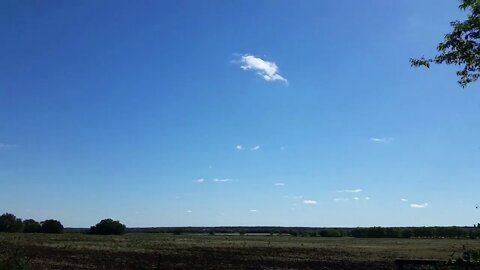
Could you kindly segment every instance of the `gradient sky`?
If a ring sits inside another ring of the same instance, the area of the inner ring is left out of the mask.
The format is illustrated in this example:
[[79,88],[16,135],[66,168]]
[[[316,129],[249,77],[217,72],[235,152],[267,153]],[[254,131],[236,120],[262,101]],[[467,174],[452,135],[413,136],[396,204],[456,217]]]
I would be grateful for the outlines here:
[[475,209],[480,188],[480,83],[462,89],[457,83],[454,67],[436,66],[428,70],[410,68],[408,58],[433,55],[437,44],[450,29],[449,22],[463,17],[456,0],[348,1],[68,1],[0,1],[0,212],[12,212],[21,218],[58,219],[66,226],[87,227],[106,217],[118,219],[129,226],[204,226],[227,225],[336,226],[373,226],[470,225],[480,221],[480,211]]

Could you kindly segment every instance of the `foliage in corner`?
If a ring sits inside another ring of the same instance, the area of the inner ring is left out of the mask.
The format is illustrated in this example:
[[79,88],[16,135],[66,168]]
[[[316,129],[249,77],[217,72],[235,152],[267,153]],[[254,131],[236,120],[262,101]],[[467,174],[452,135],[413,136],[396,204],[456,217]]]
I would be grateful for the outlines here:
[[13,248],[9,248],[4,250],[4,248],[0,248],[0,270],[26,270],[31,269],[31,263],[32,257],[27,257],[21,247]]
[[433,58],[428,58],[422,57],[418,59],[410,59],[411,65],[415,67],[422,66],[429,68],[431,63],[440,64],[444,63],[448,65],[453,64],[462,67],[456,72],[459,78],[458,83],[463,87],[477,80],[480,76],[480,0],[461,0],[460,9],[469,11],[467,19],[461,22],[457,21],[451,22],[452,29],[451,33],[446,34],[444,41],[438,44],[437,51],[440,53]]

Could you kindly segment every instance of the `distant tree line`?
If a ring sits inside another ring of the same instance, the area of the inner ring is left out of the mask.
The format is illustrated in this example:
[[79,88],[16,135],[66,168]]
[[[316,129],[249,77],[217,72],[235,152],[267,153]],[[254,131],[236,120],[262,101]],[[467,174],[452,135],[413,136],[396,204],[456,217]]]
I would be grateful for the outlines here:
[[468,238],[475,239],[480,238],[480,229],[476,227],[472,228],[466,227],[422,227],[408,228],[392,227],[388,228],[378,227],[373,227],[369,228],[358,228],[351,230],[350,234],[352,237],[365,238]]
[[[0,216],[0,232],[8,232],[15,233],[13,232],[34,233],[62,233],[64,230],[64,228],[60,221],[56,220],[50,219],[40,222],[30,219],[23,220],[10,213],[6,213]],[[108,235],[119,235],[124,234],[126,230],[126,226],[118,221],[115,221],[111,219],[104,219],[97,224],[85,232],[89,234]]]
[[345,237],[368,238],[463,238],[480,239],[480,226],[476,225],[472,227],[377,227],[355,228],[325,228],[303,227],[174,227],[152,228],[129,228],[126,232],[135,233],[170,233],[176,235],[194,233],[201,233],[213,235],[218,234],[241,234],[239,235],[252,234],[281,235],[289,235],[297,237]]
[[[368,238],[461,238],[480,239],[480,223],[471,227],[372,227],[358,228],[325,228],[303,227],[192,227],[174,227],[152,228],[128,228],[117,220],[108,218],[101,221],[87,230],[83,229],[66,229],[70,232],[80,232],[97,235],[121,235],[127,232],[132,233],[170,233],[176,235],[192,233],[207,233],[211,235],[220,234],[238,234],[242,235],[249,234],[284,235],[289,235],[297,237],[345,237]],[[40,222],[30,219],[23,220],[10,213],[6,213],[0,216],[0,232],[46,233],[62,233],[64,229],[63,225],[57,220],[50,219]]]
[[13,232],[36,233],[62,233],[64,228],[62,224],[57,220],[50,219],[40,222],[30,219],[23,220],[10,213],[6,213],[0,216],[0,232]]

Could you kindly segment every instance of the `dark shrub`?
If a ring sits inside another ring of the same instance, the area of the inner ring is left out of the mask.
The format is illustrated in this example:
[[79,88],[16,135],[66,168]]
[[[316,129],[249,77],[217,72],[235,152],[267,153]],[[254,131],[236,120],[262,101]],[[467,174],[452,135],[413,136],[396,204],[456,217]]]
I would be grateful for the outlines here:
[[62,224],[59,221],[51,219],[50,220],[46,220],[42,222],[41,221],[41,225],[40,232],[45,233],[62,233],[64,228]]
[[23,228],[23,224],[21,219],[16,218],[16,216],[10,213],[6,213],[0,216],[0,232],[21,232]]
[[28,219],[23,221],[23,232],[26,233],[37,233],[41,231],[41,227],[40,223],[32,219]]
[[185,231],[184,229],[180,228],[176,228],[172,231],[174,235],[182,235]]
[[120,235],[125,233],[126,227],[125,225],[120,223],[119,221],[115,221],[111,219],[104,219],[94,226],[91,227],[87,233],[91,234],[108,235]]
[[320,236],[325,237],[341,237],[343,236],[341,231],[333,229],[328,229],[330,230],[323,230],[319,232]]

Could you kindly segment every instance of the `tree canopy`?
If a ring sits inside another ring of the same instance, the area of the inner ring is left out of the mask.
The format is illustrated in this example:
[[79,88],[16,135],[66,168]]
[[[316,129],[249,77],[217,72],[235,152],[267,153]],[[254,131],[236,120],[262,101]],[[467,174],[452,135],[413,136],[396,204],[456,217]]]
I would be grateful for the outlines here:
[[23,221],[23,225],[24,227],[23,232],[28,233],[36,233],[40,232],[41,228],[41,227],[40,223],[32,219],[28,219]]
[[0,232],[21,232],[23,228],[23,224],[21,219],[16,218],[16,216],[10,213],[6,213],[0,216]]
[[410,60],[411,65],[416,67],[421,66],[429,68],[431,63],[438,64],[456,65],[461,68],[456,73],[459,78],[458,83],[463,87],[477,80],[480,76],[480,0],[460,0],[460,9],[469,12],[466,20],[462,21],[451,21],[452,31],[445,35],[445,40],[437,45],[438,54],[432,58],[428,58],[422,57],[418,59],[412,58]]
[[50,220],[46,220],[40,223],[41,225],[40,232],[45,233],[62,233],[64,228],[62,224],[58,220],[48,219]]
[[94,226],[91,227],[88,232],[90,234],[94,234],[109,235],[113,234],[114,235],[120,235],[125,233],[126,226],[118,221],[115,221],[111,219],[104,219]]

